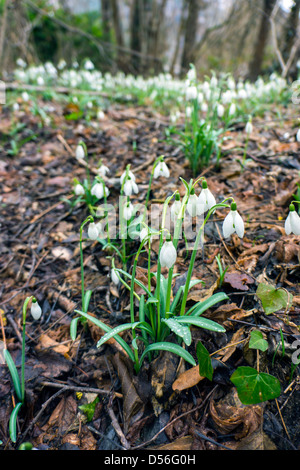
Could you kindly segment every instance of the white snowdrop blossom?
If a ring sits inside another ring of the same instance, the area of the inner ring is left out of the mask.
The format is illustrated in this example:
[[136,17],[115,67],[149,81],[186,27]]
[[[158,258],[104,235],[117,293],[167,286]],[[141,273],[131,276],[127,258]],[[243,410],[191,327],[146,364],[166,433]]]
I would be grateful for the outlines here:
[[27,102],[28,100],[29,102],[29,98],[30,98],[28,93],[26,91],[24,92],[23,92],[21,96],[22,96],[23,101]]
[[95,240],[97,239],[99,235],[99,231],[98,228],[94,222],[92,222],[89,224],[88,231],[88,236],[91,240]]
[[161,267],[166,267],[170,269],[175,263],[177,257],[177,253],[173,243],[171,240],[167,240],[169,241],[165,241],[161,249],[159,258],[160,260]]
[[295,206],[292,204],[290,204],[288,217],[287,218],[285,222],[285,231],[288,236],[292,233],[296,235],[300,235],[300,218],[295,209]]
[[[129,170],[128,173],[128,180],[129,178],[134,181],[136,180],[135,176],[131,170]],[[121,176],[120,179],[120,183],[122,186],[122,184],[124,180],[127,175],[127,171],[124,171]]]
[[229,115],[231,116],[235,114],[236,112],[236,107],[235,103],[231,103],[229,110]]
[[203,213],[203,209],[200,203],[199,202],[198,196],[194,193],[194,190],[192,190],[187,203],[187,210],[191,217],[194,217]]
[[85,158],[85,151],[83,145],[79,144],[78,144],[76,148],[75,155],[77,160],[81,160]]
[[103,164],[101,164],[97,170],[98,175],[103,177],[107,176],[105,175],[110,172],[109,168]]
[[217,109],[217,113],[219,118],[223,117],[224,115],[225,109],[223,105],[222,104],[218,104]]
[[104,188],[102,183],[98,182],[92,187],[91,192],[91,194],[97,197],[97,199],[102,199],[104,196],[104,194],[107,198],[110,192],[109,190],[105,185],[105,194],[104,192]]
[[137,185],[133,179],[129,178],[124,184],[124,193],[126,196],[130,196],[133,194],[138,194],[139,190],[139,189]]
[[180,200],[180,195],[178,194],[176,194],[175,198],[176,198],[172,206],[171,207],[171,218],[173,221],[174,222],[176,221],[180,212],[182,204]]
[[298,130],[296,135],[296,139],[300,144],[300,127],[299,130]]
[[169,178],[170,174],[169,170],[165,162],[163,161],[160,162],[159,161],[154,170],[153,177],[156,179],[160,177],[161,176],[168,178]]
[[127,221],[131,219],[134,213],[134,206],[129,202],[123,209],[123,215],[125,219]]
[[83,185],[79,183],[77,183],[74,188],[74,191],[75,195],[79,196],[80,195],[84,195],[85,193],[85,191]]
[[223,234],[224,238],[228,238],[229,237],[234,233],[236,232],[239,237],[243,239],[244,233],[244,223],[242,218],[238,212],[237,213],[237,208],[236,203],[232,203],[231,205],[231,209],[227,216],[225,218],[223,222]]
[[253,131],[253,126],[251,120],[251,118],[247,123],[245,127],[245,131],[247,135],[250,135]]
[[205,212],[212,208],[216,204],[216,200],[215,198],[209,189],[208,190],[207,182],[204,180],[202,183],[202,189],[200,193],[198,198],[199,204],[203,205],[204,211]]
[[114,284],[117,285],[121,282],[120,281],[115,269],[113,268],[111,271],[111,279]]
[[188,101],[193,100],[197,98],[198,91],[196,86],[188,86],[186,90],[186,100]]
[[100,108],[97,112],[97,118],[98,120],[102,120],[105,119],[105,114]]
[[39,320],[42,314],[42,310],[40,306],[36,300],[34,299],[32,300],[31,309],[31,314],[34,320]]

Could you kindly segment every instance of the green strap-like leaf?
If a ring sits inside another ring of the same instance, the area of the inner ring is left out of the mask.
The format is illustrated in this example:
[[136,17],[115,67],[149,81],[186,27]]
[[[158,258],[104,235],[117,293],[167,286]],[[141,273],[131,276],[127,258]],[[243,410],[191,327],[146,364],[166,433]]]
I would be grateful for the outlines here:
[[213,294],[213,295],[204,301],[203,302],[199,302],[197,303],[186,312],[186,315],[190,315],[197,316],[201,315],[202,313],[217,303],[228,299],[228,297],[225,293],[221,292],[219,293]]
[[191,343],[192,339],[191,337],[191,333],[189,327],[180,324],[177,320],[173,318],[168,318],[170,319],[163,319],[163,322],[167,324],[171,331],[173,331],[177,336],[181,337],[188,347]]
[[141,366],[145,357],[148,352],[153,351],[160,351],[158,350],[168,351],[181,357],[195,367],[196,363],[194,359],[191,355],[190,353],[180,346],[176,344],[168,342],[157,342],[159,343],[154,343],[145,348],[145,349],[140,359],[140,366]]
[[14,408],[11,414],[9,423],[9,427],[10,437],[13,443],[14,442],[15,443],[17,439],[17,430],[16,432],[17,427],[16,422],[17,424],[17,416],[22,404],[20,401]]
[[200,318],[192,316],[182,316],[180,317],[176,317],[178,322],[185,324],[188,324],[197,326],[201,328],[207,329],[211,331],[219,332],[221,333],[226,331],[224,327],[213,321],[202,317]]
[[[109,332],[113,329],[107,325],[96,318],[86,313],[79,310],[75,310],[75,312],[86,318],[103,330],[106,332]],[[133,353],[129,346],[122,338],[117,335],[114,338],[123,348],[133,362],[135,362],[134,354]]]
[[19,376],[16,367],[12,358],[11,355],[7,349],[4,349],[4,357],[10,372],[14,387],[16,395],[17,395],[19,401],[21,402],[23,401],[22,396],[21,384]]
[[77,332],[78,321],[80,320],[80,317],[75,317],[77,318],[72,319],[70,325],[70,334],[72,341],[74,341],[76,340]]

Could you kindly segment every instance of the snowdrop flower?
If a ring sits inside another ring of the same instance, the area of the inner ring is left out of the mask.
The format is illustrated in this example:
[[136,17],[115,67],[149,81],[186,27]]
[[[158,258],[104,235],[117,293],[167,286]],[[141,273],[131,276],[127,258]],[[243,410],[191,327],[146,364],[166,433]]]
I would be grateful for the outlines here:
[[170,174],[169,170],[165,162],[163,161],[159,161],[154,170],[153,177],[156,179],[161,176],[163,176],[167,178],[169,178]]
[[97,111],[97,118],[98,120],[102,120],[105,119],[105,115],[103,111],[100,109]]
[[[123,182],[127,174],[127,171],[124,171],[120,178],[120,184],[122,185]],[[134,179],[136,179],[134,174],[133,174],[131,170],[129,170],[128,173],[128,178],[129,178],[134,181],[136,180]]]
[[24,68],[26,67],[26,63],[22,58],[18,58],[16,62],[16,63],[19,67]]
[[235,114],[236,112],[236,107],[235,103],[231,103],[229,110],[229,115],[231,116]]
[[298,130],[296,135],[296,139],[300,144],[300,127],[299,130]]
[[176,260],[177,257],[177,253],[172,241],[168,240],[169,241],[165,241],[161,249],[159,258],[160,260],[161,267],[166,267],[170,269],[174,264]]
[[113,268],[111,271],[111,279],[114,284],[117,285],[121,282],[120,281],[115,269]]
[[129,202],[123,209],[123,215],[125,219],[127,221],[131,219],[134,213],[134,208],[132,204],[132,203]]
[[188,86],[186,90],[186,100],[188,101],[196,99],[197,97],[198,92],[196,86]]
[[75,155],[75,156],[77,160],[81,160],[85,158],[85,151],[83,145],[79,144],[78,144],[76,148]]
[[110,171],[108,167],[103,164],[101,164],[97,170],[99,176],[105,177],[107,173],[111,172]]
[[26,91],[24,92],[23,92],[21,96],[22,96],[23,101],[27,102],[29,99],[29,95]]
[[231,205],[231,209],[229,213],[225,218],[223,222],[223,234],[224,238],[230,237],[235,231],[239,237],[243,239],[244,233],[244,223],[242,218],[238,212],[237,211],[237,207],[235,202],[234,201]]
[[218,104],[217,109],[217,113],[219,118],[223,117],[225,110],[223,105],[222,104]]
[[95,223],[93,222],[92,221],[89,225],[88,230],[88,236],[91,240],[95,240],[97,239],[99,235],[99,231]]
[[189,81],[193,81],[196,80],[196,71],[194,67],[191,67],[187,73],[187,78]]
[[79,183],[77,183],[74,188],[75,195],[79,196],[80,195],[84,195],[85,193],[85,191],[83,185]]
[[199,204],[203,205],[204,211],[205,212],[212,208],[216,203],[216,202],[215,198],[211,192],[208,188],[206,180],[203,180],[202,185],[202,189],[198,198]]
[[66,66],[67,65],[65,60],[63,59],[61,59],[58,64],[57,67],[59,70],[63,70]]
[[171,209],[171,219],[172,219],[174,223],[177,219],[181,209],[181,205],[180,196],[178,193],[175,196],[175,201],[172,206]]
[[88,59],[85,63],[84,66],[85,70],[92,70],[94,69],[94,65],[92,61]]
[[15,111],[15,112],[19,110],[19,105],[16,101],[13,105],[13,111]]
[[39,76],[37,78],[37,83],[39,86],[43,86],[44,85],[44,81],[43,77]]
[[109,190],[105,185],[105,193],[104,191],[103,184],[99,182],[98,182],[92,187],[91,192],[91,194],[96,196],[98,200],[99,199],[102,199],[105,195],[107,198],[110,192]]
[[37,299],[32,299],[31,310],[31,314],[34,320],[39,320],[41,316],[42,312],[42,310],[40,306],[36,300]]
[[186,109],[186,117],[189,118],[191,117],[193,110],[194,109],[190,106],[187,106]]
[[201,205],[199,202],[198,198],[194,191],[194,187],[191,191],[191,193],[187,203],[187,210],[190,215],[190,216],[194,217],[203,213]]
[[124,186],[124,193],[126,196],[130,196],[133,194],[138,194],[139,190],[137,185],[133,179],[132,178],[128,178],[125,183]]
[[245,127],[245,131],[247,135],[250,135],[253,131],[253,124],[252,126],[251,118],[250,118],[247,123]]
[[295,206],[292,204],[290,204],[289,209],[289,213],[287,218],[285,222],[285,231],[288,236],[292,233],[296,235],[300,235],[300,218],[295,209]]

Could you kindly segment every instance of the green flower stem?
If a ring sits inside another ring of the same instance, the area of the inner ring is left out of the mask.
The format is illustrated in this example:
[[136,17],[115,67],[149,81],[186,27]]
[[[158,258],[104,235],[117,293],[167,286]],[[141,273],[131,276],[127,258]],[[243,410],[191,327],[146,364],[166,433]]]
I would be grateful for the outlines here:
[[26,298],[23,305],[22,314],[22,351],[21,372],[21,389],[22,403],[24,403],[25,397],[25,352],[26,330],[26,317],[27,309],[29,301],[33,300],[35,298],[32,296]]
[[[135,319],[134,310],[134,291],[135,277],[138,260],[140,253],[141,252],[143,248],[143,244],[141,243],[139,248],[135,256],[134,261],[131,277],[130,296],[130,311],[131,323],[134,323]],[[139,363],[138,352],[136,348],[137,347],[134,347],[135,367],[136,372],[140,371],[139,370]],[[137,340],[136,339],[136,332],[134,328],[132,330],[133,341]]]
[[105,205],[105,210],[106,222],[107,238],[109,244],[110,242],[109,225],[108,214],[107,205],[107,201],[106,188],[104,180],[101,179],[102,184],[103,188],[104,199]]
[[93,222],[94,220],[92,216],[88,216],[81,225],[80,228],[80,242],[79,240],[80,247],[80,251],[81,271],[81,281],[82,301],[82,309],[84,312],[84,298],[85,294],[84,283],[84,274],[83,257],[82,238],[83,233],[83,229],[85,225],[89,222]]
[[[200,228],[196,238],[195,243],[190,262],[186,280],[183,298],[181,306],[180,315],[184,315],[190,283],[196,256],[199,243],[201,239],[205,225],[208,220],[210,216],[217,208],[222,207],[230,207],[229,205],[224,203],[217,204],[212,207],[208,212]],[[233,198],[229,198],[227,199],[231,199]]]

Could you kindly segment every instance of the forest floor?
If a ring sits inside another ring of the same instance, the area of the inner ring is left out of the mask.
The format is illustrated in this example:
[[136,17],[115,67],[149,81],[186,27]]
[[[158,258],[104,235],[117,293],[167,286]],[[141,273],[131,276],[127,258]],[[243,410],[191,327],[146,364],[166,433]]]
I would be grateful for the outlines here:
[[[204,250],[197,255],[193,278],[204,280],[189,293],[189,306],[218,290],[219,269],[215,258],[218,253],[227,270],[222,289],[230,299],[207,311],[204,316],[224,325],[227,333],[219,334],[196,328],[192,330],[191,354],[195,356],[195,345],[200,339],[210,353],[220,350],[212,381],[182,374],[191,368],[177,357],[162,353],[137,376],[114,340],[96,349],[96,343],[103,333],[92,323],[79,326],[76,341],[70,339],[70,323],[76,314],[74,310],[81,307],[79,227],[88,214],[86,205],[70,206],[73,179],[84,180],[85,168],[73,157],[79,140],[86,142],[90,161],[96,167],[100,158],[111,169],[107,184],[110,190],[110,202],[118,202],[119,190],[116,181],[129,162],[136,176],[140,191],[136,198],[140,203],[145,199],[151,168],[156,157],[163,154],[170,169],[170,179],[154,179],[150,201],[163,201],[177,189],[183,190],[179,177],[188,180],[193,176],[181,151],[165,141],[167,118],[148,108],[111,105],[104,119],[93,126],[84,120],[67,121],[63,103],[53,103],[52,126],[39,126],[39,118],[26,111],[26,106],[14,113],[3,106],[0,117],[1,153],[0,313],[2,317],[4,340],[18,368],[21,363],[22,330],[21,315],[23,302],[27,296],[34,295],[44,311],[40,321],[33,321],[28,313],[26,329],[26,364],[25,368],[26,402],[19,412],[17,444],[13,444],[9,437],[8,425],[15,398],[10,374],[4,360],[0,365],[0,437],[2,449],[17,449],[21,443],[30,442],[38,449],[61,450],[65,449],[92,450],[152,449],[181,450],[257,449],[291,450],[300,448],[300,386],[298,369],[292,370],[292,344],[299,338],[300,292],[300,236],[285,236],[284,221],[288,214],[289,203],[297,192],[300,181],[300,149],[295,137],[296,110],[292,108],[270,111],[264,117],[253,119],[254,130],[249,143],[247,165],[243,172],[237,160],[243,154],[235,148],[244,146],[245,136],[238,124],[230,132],[230,139],[222,146],[225,153],[217,169],[213,164],[203,171],[210,189],[219,201],[233,193],[245,223],[245,237],[241,239],[234,235],[225,241],[220,230],[225,211],[216,211],[206,231]],[[92,294],[88,312],[112,326],[128,320],[129,293],[125,288],[115,286],[110,279],[111,261],[99,242],[85,241],[84,246],[85,281]],[[257,366],[257,356],[247,347],[250,330],[258,327],[268,342],[268,350],[260,355],[259,368],[279,378],[282,392],[277,399],[246,407],[240,402],[229,376],[240,365]],[[255,294],[258,284],[263,282],[286,289],[293,297],[292,308],[267,315]],[[175,273],[185,274],[189,263],[189,256],[183,243],[179,247]],[[17,152],[10,152],[12,137],[18,146]],[[25,125],[13,135],[16,123]],[[139,270],[141,278],[146,275],[141,263]]]

